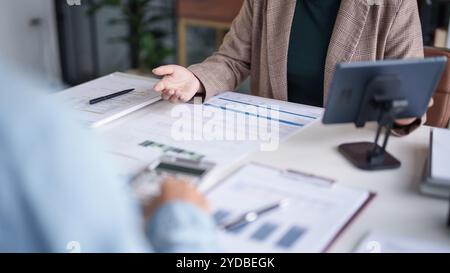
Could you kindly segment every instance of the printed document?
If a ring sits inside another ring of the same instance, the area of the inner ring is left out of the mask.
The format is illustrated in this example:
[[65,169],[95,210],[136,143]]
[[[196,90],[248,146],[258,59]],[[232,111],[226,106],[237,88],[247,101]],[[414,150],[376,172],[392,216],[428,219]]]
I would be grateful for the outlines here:
[[231,92],[227,92],[209,100],[204,104],[182,104],[174,105],[167,102],[160,102],[151,106],[151,110],[142,115],[131,120],[117,128],[108,131],[109,151],[117,155],[119,154],[129,158],[133,158],[145,164],[149,164],[151,159],[160,155],[169,154],[196,160],[204,159],[215,162],[218,169],[232,165],[250,153],[259,149],[270,151],[276,150],[282,141],[288,137],[320,119],[323,112],[322,108],[300,105]]
[[[114,73],[74,87],[55,95],[55,98],[76,112],[77,118],[91,127],[98,127],[112,121],[131,113],[160,100],[160,94],[152,90],[158,80],[122,73]],[[90,100],[122,91],[129,89],[136,89],[129,93],[91,105],[89,103]]]

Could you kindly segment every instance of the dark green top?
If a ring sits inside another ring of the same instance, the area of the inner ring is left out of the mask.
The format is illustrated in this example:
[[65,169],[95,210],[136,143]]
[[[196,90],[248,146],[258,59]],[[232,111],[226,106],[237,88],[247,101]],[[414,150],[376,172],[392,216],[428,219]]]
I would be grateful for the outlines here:
[[288,67],[287,71],[288,89],[288,101],[317,106],[323,106],[324,72],[326,59],[328,48],[341,1],[339,0],[297,0],[295,13],[292,25],[288,56]]

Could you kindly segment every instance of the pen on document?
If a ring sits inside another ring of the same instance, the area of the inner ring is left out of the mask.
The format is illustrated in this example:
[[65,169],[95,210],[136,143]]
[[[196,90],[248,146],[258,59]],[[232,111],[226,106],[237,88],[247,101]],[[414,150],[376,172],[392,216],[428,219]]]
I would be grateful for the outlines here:
[[89,104],[94,104],[110,99],[126,94],[127,94],[135,90],[136,89],[129,89],[121,91],[112,94],[96,98],[89,101]]
[[274,210],[282,208],[288,205],[288,199],[284,199],[272,205],[263,208],[258,210],[250,211],[242,215],[236,219],[229,222],[220,226],[226,230],[231,230],[240,226],[251,223],[255,221],[263,215],[268,213]]

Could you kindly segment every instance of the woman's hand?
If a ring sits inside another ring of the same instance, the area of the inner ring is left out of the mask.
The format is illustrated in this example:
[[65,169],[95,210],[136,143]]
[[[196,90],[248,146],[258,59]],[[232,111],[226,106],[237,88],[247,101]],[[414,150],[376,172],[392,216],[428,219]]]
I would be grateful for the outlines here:
[[183,102],[187,102],[193,98],[195,94],[202,91],[202,86],[200,82],[197,78],[192,72],[185,68],[181,66],[175,65],[168,65],[159,67],[153,70],[153,73],[158,76],[163,76],[163,78],[155,85],[154,90],[162,93],[162,98],[169,101],[173,103]]
[[189,182],[169,177],[165,179],[165,180],[161,186],[161,190],[159,196],[155,197],[154,199],[144,206],[144,213],[145,219],[149,219],[158,208],[163,205],[172,202],[176,201],[180,201],[191,204],[197,207],[206,212],[210,211],[209,210],[209,205],[207,201],[203,195]]
[[[400,119],[395,121],[395,124],[401,126],[406,126],[411,124],[418,119],[414,118],[410,118],[412,119]],[[431,108],[434,104],[434,99],[432,98],[429,103],[428,109],[429,108]]]

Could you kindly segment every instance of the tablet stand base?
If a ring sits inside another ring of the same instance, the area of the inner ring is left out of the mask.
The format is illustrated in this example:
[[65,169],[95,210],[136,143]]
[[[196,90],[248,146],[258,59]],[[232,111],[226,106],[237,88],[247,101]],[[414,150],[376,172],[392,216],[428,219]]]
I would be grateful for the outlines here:
[[366,170],[378,170],[395,169],[401,167],[401,162],[393,156],[387,152],[378,156],[372,157],[369,156],[371,152],[375,149],[382,149],[382,147],[376,144],[369,142],[359,142],[361,143],[343,144],[339,146],[339,150],[352,164],[361,169]]
[[[339,145],[339,151],[351,162],[358,168],[366,170],[378,170],[395,169],[401,167],[401,162],[386,151],[387,144],[397,115],[405,109],[408,105],[407,100],[397,96],[398,91],[401,85],[400,81],[396,77],[388,76],[381,76],[375,78],[368,84],[363,102],[359,111],[358,118],[355,123],[357,127],[363,127],[368,119],[369,113],[376,109],[379,115],[378,120],[378,127],[374,143],[368,142],[364,142]],[[385,136],[382,145],[377,145],[383,132]]]

